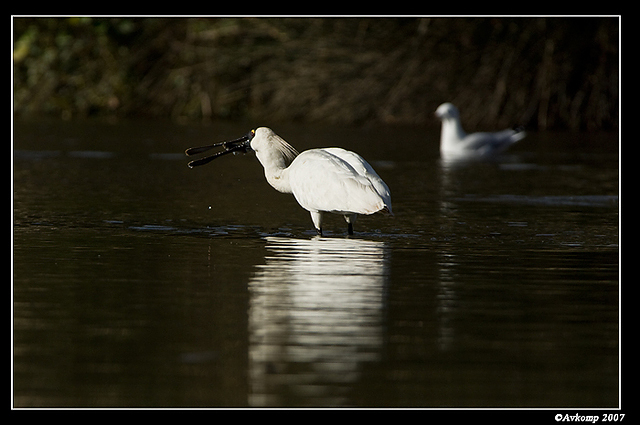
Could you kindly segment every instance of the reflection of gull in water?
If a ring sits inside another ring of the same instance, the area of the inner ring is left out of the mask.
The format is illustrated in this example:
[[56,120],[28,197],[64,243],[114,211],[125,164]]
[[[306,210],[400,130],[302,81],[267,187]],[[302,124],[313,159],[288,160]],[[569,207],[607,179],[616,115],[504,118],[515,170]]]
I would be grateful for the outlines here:
[[386,265],[383,242],[349,239],[330,239],[318,238],[307,240],[268,237],[266,263],[259,266],[255,276],[249,283],[250,297],[249,323],[250,343],[249,355],[251,396],[248,403],[255,406],[340,405],[345,403],[348,385],[358,378],[360,365],[364,362],[377,360],[382,342],[381,326]]
[[438,343],[438,348],[442,351],[448,351],[451,347],[455,339],[455,330],[454,321],[458,308],[458,295],[457,293],[459,284],[456,270],[459,265],[456,255],[450,247],[444,247],[443,251],[438,253],[438,267],[439,273],[436,311],[437,315]]
[[525,131],[511,129],[495,132],[482,132],[467,134],[462,127],[458,110],[452,103],[444,103],[437,108],[435,115],[442,120],[441,139],[440,146],[441,156],[444,160],[461,159],[486,158],[497,154],[503,151],[511,145],[525,137]]

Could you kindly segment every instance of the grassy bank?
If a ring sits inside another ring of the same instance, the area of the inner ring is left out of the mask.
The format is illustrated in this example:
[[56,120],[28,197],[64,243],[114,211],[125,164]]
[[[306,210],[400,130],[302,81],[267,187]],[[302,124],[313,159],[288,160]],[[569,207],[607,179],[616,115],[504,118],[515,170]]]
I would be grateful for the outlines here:
[[179,120],[250,119],[307,121],[357,125],[371,123],[433,125],[433,112],[440,102],[451,101],[459,106],[468,129],[521,125],[534,129],[616,130],[618,126],[619,27],[617,18],[177,18],[14,18],[14,112],[17,117],[47,115],[66,118],[100,116],[169,118]]

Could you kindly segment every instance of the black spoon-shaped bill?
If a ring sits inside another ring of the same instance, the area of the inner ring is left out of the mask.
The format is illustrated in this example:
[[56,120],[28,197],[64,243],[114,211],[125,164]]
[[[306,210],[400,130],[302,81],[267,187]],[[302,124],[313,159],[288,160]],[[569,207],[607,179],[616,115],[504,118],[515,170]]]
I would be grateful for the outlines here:
[[221,156],[231,153],[241,151],[245,153],[251,150],[250,142],[256,132],[252,129],[249,133],[235,140],[221,142],[205,146],[188,148],[184,153],[188,156],[196,155],[210,150],[216,147],[223,146],[224,150],[203,158],[191,161],[187,165],[191,168],[198,166],[204,165]]

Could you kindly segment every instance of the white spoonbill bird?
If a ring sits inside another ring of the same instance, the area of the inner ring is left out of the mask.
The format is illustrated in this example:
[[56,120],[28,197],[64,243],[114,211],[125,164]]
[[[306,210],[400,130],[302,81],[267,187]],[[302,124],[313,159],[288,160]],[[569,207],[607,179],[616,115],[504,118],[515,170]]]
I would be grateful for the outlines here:
[[526,133],[518,129],[511,129],[495,132],[482,132],[467,134],[463,129],[461,123],[458,109],[452,103],[443,103],[437,109],[435,114],[442,122],[440,145],[441,157],[445,159],[482,158],[493,156],[503,151],[509,146],[525,137]]
[[393,215],[389,188],[369,164],[359,154],[339,148],[325,148],[308,150],[299,154],[295,149],[269,128],[260,127],[237,139],[206,146],[187,149],[185,153],[189,156],[204,152],[221,145],[225,149],[213,155],[192,161],[188,165],[192,167],[203,165],[220,156],[233,152],[248,152],[253,150],[263,167],[267,182],[278,191],[284,193],[292,193],[299,204],[310,213],[315,229],[322,236],[323,213],[328,212],[343,215],[348,225],[348,233],[353,235],[353,226],[358,214],[372,214],[384,209]]

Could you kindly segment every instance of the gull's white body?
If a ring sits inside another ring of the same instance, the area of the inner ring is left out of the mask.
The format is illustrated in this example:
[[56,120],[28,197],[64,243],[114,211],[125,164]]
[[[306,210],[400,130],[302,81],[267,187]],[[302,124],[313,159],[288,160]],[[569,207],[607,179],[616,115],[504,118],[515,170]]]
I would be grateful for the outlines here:
[[441,119],[442,123],[440,146],[441,158],[446,159],[483,158],[495,155],[503,151],[511,145],[525,137],[526,133],[523,131],[509,129],[497,132],[482,132],[467,134],[463,129],[460,120],[459,113],[456,107],[450,103],[444,103],[436,109],[436,116]]
[[369,164],[358,154],[339,148],[310,149],[299,154],[292,147],[270,129],[265,127],[259,127],[250,143],[264,169],[266,179],[271,186],[283,193],[291,193],[302,207],[310,212],[313,223],[319,234],[322,230],[322,219],[324,211],[343,215],[349,226],[349,233],[352,233],[352,225],[358,214],[372,214],[385,208],[392,214],[390,195],[388,187]]

